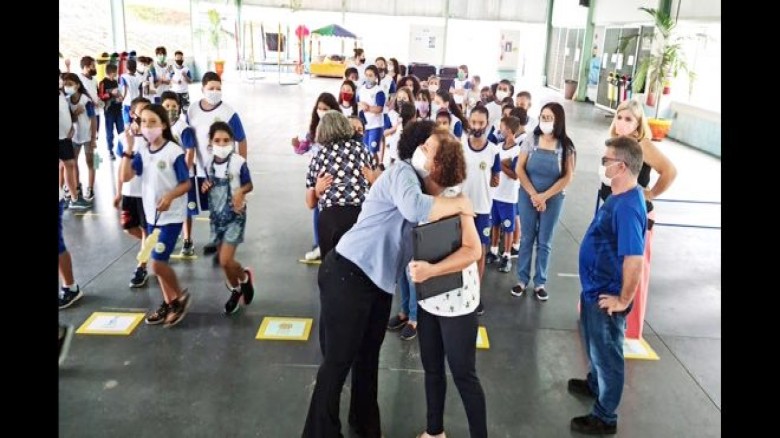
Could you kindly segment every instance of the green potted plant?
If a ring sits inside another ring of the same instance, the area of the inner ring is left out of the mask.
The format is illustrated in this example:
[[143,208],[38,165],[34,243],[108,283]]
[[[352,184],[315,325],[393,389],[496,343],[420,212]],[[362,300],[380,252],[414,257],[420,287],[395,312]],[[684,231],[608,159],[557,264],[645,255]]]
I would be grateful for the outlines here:
[[672,120],[658,118],[659,114],[661,96],[669,93],[669,87],[672,79],[676,78],[680,71],[688,73],[690,81],[695,80],[695,73],[689,70],[682,46],[683,37],[673,34],[676,23],[669,14],[652,8],[638,8],[651,16],[654,22],[654,30],[651,40],[651,54],[640,61],[633,83],[633,93],[639,93],[645,90],[647,95],[646,105],[655,107],[655,117],[648,119],[654,140],[660,140],[665,137],[671,126]]
[[217,74],[221,77],[224,70],[224,61],[220,55],[221,25],[221,18],[219,12],[215,9],[209,9],[207,12],[209,22],[209,26],[207,32],[208,40],[212,46],[215,52],[214,67]]

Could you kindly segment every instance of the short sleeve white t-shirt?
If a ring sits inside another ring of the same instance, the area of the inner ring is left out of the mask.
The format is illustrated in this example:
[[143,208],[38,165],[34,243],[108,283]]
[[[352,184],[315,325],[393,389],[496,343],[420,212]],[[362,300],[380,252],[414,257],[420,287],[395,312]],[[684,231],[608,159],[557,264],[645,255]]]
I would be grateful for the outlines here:
[[[508,203],[518,203],[519,187],[519,181],[516,179],[510,179],[502,170],[499,179],[499,184],[494,193],[494,201],[498,201]],[[499,156],[501,161],[508,159],[512,160],[516,163],[517,157],[519,156],[520,150],[519,144],[516,144],[507,150],[504,146],[500,146]]]
[[475,213],[480,214],[489,214],[491,210],[495,188],[490,187],[490,182],[496,161],[499,160],[499,146],[492,142],[488,141],[484,148],[478,151],[473,149],[470,144],[469,138],[466,136],[462,142],[464,155],[466,163],[466,178],[463,184],[463,193],[471,200]]

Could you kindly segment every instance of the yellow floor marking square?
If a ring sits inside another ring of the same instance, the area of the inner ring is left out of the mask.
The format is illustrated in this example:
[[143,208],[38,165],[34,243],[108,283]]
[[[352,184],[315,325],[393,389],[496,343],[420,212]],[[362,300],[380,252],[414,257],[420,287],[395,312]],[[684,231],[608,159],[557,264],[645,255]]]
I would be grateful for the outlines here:
[[130,335],[137,326],[143,320],[145,313],[96,312],[94,312],[79,328],[75,333],[82,334],[109,335]]
[[281,340],[304,341],[308,340],[313,322],[313,318],[279,317],[265,317],[262,322],[256,336],[257,340]]
[[490,345],[487,332],[486,327],[482,326],[479,326],[476,343],[478,349],[489,349]]
[[625,359],[654,360],[660,360],[660,357],[656,353],[644,339],[636,339],[624,338],[623,350]]

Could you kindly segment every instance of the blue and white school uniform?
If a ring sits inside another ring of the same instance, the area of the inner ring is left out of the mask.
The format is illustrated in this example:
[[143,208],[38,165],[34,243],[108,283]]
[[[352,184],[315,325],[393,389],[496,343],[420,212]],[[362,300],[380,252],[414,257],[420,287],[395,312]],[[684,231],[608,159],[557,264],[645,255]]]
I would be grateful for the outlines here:
[[150,234],[155,227],[161,229],[157,244],[151,254],[153,260],[167,262],[174,248],[186,216],[186,196],[182,195],[172,201],[168,210],[164,212],[157,212],[157,204],[162,196],[172,190],[180,184],[188,180],[189,176],[185,161],[184,150],[174,142],[168,141],[160,149],[153,151],[148,147],[139,147],[132,161],[132,168],[140,178],[141,184],[143,204],[147,225],[147,230]]
[[[378,153],[385,125],[384,117],[383,113],[375,113],[368,111],[359,111],[359,116],[364,124],[364,132],[363,143],[370,153],[374,154]],[[362,102],[372,106],[378,106],[384,108],[386,101],[386,94],[381,85],[374,85],[370,87],[363,85],[358,89],[357,98],[358,103]]]
[[451,121],[450,126],[450,131],[459,141],[463,134],[463,125],[460,119],[451,112],[449,112]]
[[81,93],[78,101],[74,104],[69,96],[67,100],[71,112],[75,111],[79,106],[84,107],[85,110],[74,119],[74,127],[75,131],[72,140],[74,147],[84,145],[90,142],[92,138],[91,133],[91,119],[96,116],[96,108],[93,101],[85,94]]
[[486,245],[490,244],[491,220],[491,213],[495,188],[490,186],[490,181],[493,175],[501,172],[500,159],[500,146],[489,141],[480,151],[472,148],[470,138],[466,138],[462,143],[464,156],[466,164],[466,178],[462,185],[462,192],[471,200],[475,214],[475,223],[482,243]]
[[167,64],[161,66],[155,61],[149,71],[152,80],[155,84],[156,95],[151,100],[155,103],[161,103],[161,99],[162,93],[171,89],[170,84],[161,84],[157,85],[156,82],[162,79],[170,80],[172,73],[171,66]]
[[[188,124],[186,114],[181,114],[176,122],[171,127],[171,131],[176,142],[186,151],[196,147],[197,143],[194,129]],[[187,198],[187,206],[188,216],[195,216],[199,214],[198,202],[200,201],[205,210],[208,210],[207,196],[201,193],[199,181],[195,180],[195,168],[188,169],[191,182],[191,186]]]
[[453,88],[456,90],[466,90],[466,94],[461,96],[462,95],[452,94],[452,95],[456,104],[463,104],[464,100],[468,97],[468,92],[472,87],[471,81],[468,79],[461,80],[457,79],[453,79]]
[[231,152],[223,162],[212,160],[209,166],[208,173],[212,185],[208,193],[210,208],[210,222],[211,242],[224,243],[235,246],[243,242],[246,223],[246,205],[239,214],[233,210],[233,194],[243,186],[252,182],[246,160],[235,152]]
[[122,113],[124,126],[129,126],[131,123],[130,110],[132,101],[141,95],[141,90],[140,90],[143,79],[138,75],[127,72],[121,75],[119,83],[120,92],[125,93],[126,89],[126,94],[122,102]]
[[239,115],[227,104],[224,101],[219,103],[215,108],[207,111],[202,108],[202,100],[190,106],[187,112],[187,120],[190,126],[195,130],[196,144],[196,176],[202,178],[206,178],[206,171],[205,166],[212,161],[213,156],[208,147],[209,143],[208,134],[211,125],[217,121],[227,122],[233,131],[235,142],[237,143],[246,139],[246,135]]
[[[516,212],[518,199],[519,181],[508,177],[502,170],[499,177],[499,184],[494,193],[493,200],[493,205],[491,213],[491,218],[493,226],[500,226],[505,233],[514,233]],[[517,162],[520,151],[520,142],[517,142],[507,150],[502,144],[499,151],[499,156],[500,162],[510,158],[512,168],[516,167]]]

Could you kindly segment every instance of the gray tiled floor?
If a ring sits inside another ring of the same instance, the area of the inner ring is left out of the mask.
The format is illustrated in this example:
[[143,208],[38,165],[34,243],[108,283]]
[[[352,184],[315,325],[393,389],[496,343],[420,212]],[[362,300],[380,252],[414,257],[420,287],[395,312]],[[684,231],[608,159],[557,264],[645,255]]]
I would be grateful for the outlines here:
[[[288,139],[304,130],[317,94],[338,89],[339,81],[313,78],[298,86],[280,86],[268,81],[244,82],[235,77],[224,84],[225,99],[240,111],[249,139],[249,161],[256,189],[249,202],[249,228],[237,259],[255,269],[257,298],[246,310],[228,319],[220,313],[227,295],[220,272],[206,258],[173,264],[183,285],[190,287],[195,301],[188,318],[172,330],[141,325],[128,337],[78,335],[60,372],[60,435],[72,437],[187,436],[283,437],[299,436],[320,357],[317,336],[318,296],[315,267],[295,262],[311,246],[311,215],[304,207],[303,175],[308,159],[292,154]],[[482,289],[488,312],[480,321],[488,330],[491,349],[478,351],[478,370],[486,393],[491,436],[512,437],[570,436],[569,418],[588,412],[589,404],[566,394],[566,379],[586,372],[577,330],[578,278],[558,275],[576,273],[578,245],[592,217],[598,180],[596,169],[609,119],[590,105],[565,102],[570,134],[578,149],[578,167],[554,241],[548,302],[543,304],[528,296],[518,299],[508,295],[515,276],[489,270]],[[628,361],[626,386],[620,413],[620,437],[720,436],[720,342],[721,335],[720,230],[658,226],[655,236],[650,294],[644,337],[660,356],[661,361]],[[60,312],[60,320],[79,325],[94,311],[110,309],[147,309],[157,305],[161,296],[154,277],[147,288],[135,292],[127,288],[138,244],[120,233],[117,213],[111,205],[113,193],[112,163],[105,161],[99,170],[95,216],[65,215],[66,240],[73,254],[76,274],[87,295],[76,307]],[[387,334],[380,361],[380,403],[385,437],[413,437],[424,428],[424,390],[417,342],[403,342],[394,333]],[[720,160],[667,140],[659,147],[675,161],[681,174],[665,198],[720,201]],[[306,343],[261,342],[253,339],[263,316],[296,316],[316,318],[311,337]],[[719,206],[658,203],[658,222],[720,225]],[[450,384],[446,416],[448,436],[461,437],[469,434],[455,386]],[[199,250],[207,236],[207,222],[195,222],[195,239]],[[533,90],[537,106],[552,91]],[[349,393],[346,389],[341,404],[345,415]]]

